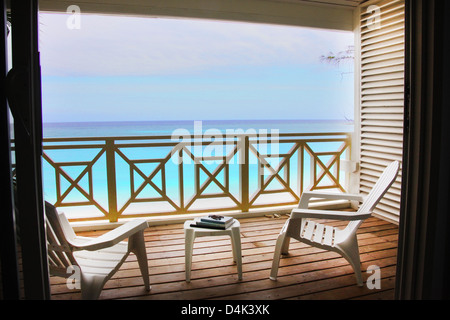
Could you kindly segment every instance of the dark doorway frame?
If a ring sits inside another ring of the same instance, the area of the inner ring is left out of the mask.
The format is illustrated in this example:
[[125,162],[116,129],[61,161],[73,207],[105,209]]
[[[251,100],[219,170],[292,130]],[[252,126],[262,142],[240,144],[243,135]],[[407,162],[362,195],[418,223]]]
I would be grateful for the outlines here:
[[[50,299],[50,294],[45,233],[41,170],[42,138],[41,79],[38,45],[38,0],[29,1],[11,1],[12,49],[12,56],[13,66],[2,83],[2,116],[1,121],[6,124],[2,131],[3,136],[2,155],[9,163],[2,168],[9,171],[11,177],[11,158],[7,159],[11,150],[9,138],[9,123],[6,97],[14,120],[14,141],[16,184],[14,189],[11,179],[6,179],[4,189],[9,189],[8,200],[7,225],[2,226],[9,239],[7,252],[16,253],[16,257],[9,257],[3,258],[4,253],[2,249],[2,262],[13,260],[18,264],[17,253],[18,248],[22,265],[23,291],[23,299]],[[2,272],[2,281],[9,281],[7,271],[14,273],[12,263]],[[5,4],[2,0],[2,16],[6,15]],[[17,230],[18,245],[14,248],[14,238]],[[11,210],[15,202],[15,217]],[[5,294],[9,294],[11,288],[3,290]],[[11,298],[17,297],[18,287],[14,294]],[[16,223],[11,224],[14,218],[18,219]],[[7,44],[3,40],[2,49]],[[7,67],[4,60],[3,68]],[[10,282],[8,286],[14,286]]]
[[[404,155],[402,178],[402,194],[396,286],[396,299],[448,299],[450,295],[450,229],[449,220],[450,182],[449,157],[450,141],[450,84],[449,73],[443,71],[449,69],[450,43],[449,21],[444,19],[450,15],[450,2],[445,0],[406,0],[405,134]],[[7,207],[4,214],[5,223],[1,225],[2,239],[2,274],[3,286],[16,287],[17,290],[8,291],[11,298],[17,298],[18,292],[16,258],[10,257],[13,261],[4,258],[8,252],[16,252],[15,226],[12,208],[14,203],[11,176],[11,159],[7,156],[10,152],[6,97],[13,112],[17,176],[18,220],[23,270],[24,299],[49,299],[50,295],[46,255],[41,172],[42,121],[39,58],[37,32],[38,0],[28,1],[12,1],[13,47],[13,68],[2,85],[2,108],[0,116],[2,125],[1,136],[2,159],[8,164],[2,167],[2,182],[7,189]],[[2,1],[3,26],[5,23],[5,2]],[[2,46],[2,61],[5,61],[4,51]],[[1,38],[3,47],[6,42]]]
[[406,38],[405,97],[405,144],[404,149],[402,199],[399,232],[399,242],[396,284],[396,299],[448,299],[450,295],[450,173],[450,79],[449,75],[450,29],[448,18],[450,14],[450,2],[443,0],[406,0]]

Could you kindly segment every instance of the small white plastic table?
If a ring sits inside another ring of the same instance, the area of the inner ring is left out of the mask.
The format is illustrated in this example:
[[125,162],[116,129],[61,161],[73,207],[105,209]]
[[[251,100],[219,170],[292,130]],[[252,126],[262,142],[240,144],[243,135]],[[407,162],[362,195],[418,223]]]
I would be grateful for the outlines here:
[[231,238],[232,248],[234,261],[237,265],[238,275],[238,279],[242,281],[242,259],[241,248],[240,229],[240,225],[239,221],[235,219],[234,223],[225,230],[217,229],[194,227],[189,226],[195,221],[191,220],[184,222],[185,246],[185,267],[186,281],[190,283],[191,268],[192,260],[192,256],[194,241],[196,237],[209,236],[216,236],[229,235]]

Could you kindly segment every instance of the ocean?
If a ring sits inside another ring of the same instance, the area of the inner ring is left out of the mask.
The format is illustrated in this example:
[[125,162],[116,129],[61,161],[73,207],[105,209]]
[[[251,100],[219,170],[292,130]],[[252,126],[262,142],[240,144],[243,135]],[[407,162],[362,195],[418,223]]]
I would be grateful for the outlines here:
[[[43,132],[44,138],[88,137],[130,136],[171,135],[177,129],[185,129],[193,133],[195,122],[194,120],[186,121],[139,121],[117,122],[82,122],[44,123],[44,128]],[[259,130],[264,129],[268,131],[277,130],[281,133],[340,132],[353,132],[353,121],[345,120],[201,120],[202,130],[217,129],[224,133],[228,129],[242,129],[245,131],[251,129]]]
[[[195,180],[195,165],[191,162],[183,163],[184,186],[179,186],[179,167],[175,162],[167,161],[164,172],[160,170],[151,178],[152,185],[144,181],[157,169],[158,162],[149,162],[145,159],[161,159],[170,153],[172,147],[135,148],[121,148],[122,155],[115,153],[117,206],[119,210],[124,207],[123,216],[130,214],[153,214],[157,212],[174,212],[174,205],[181,206],[180,190],[182,190],[185,205],[195,196],[197,188],[208,180],[208,172],[200,169],[200,181]],[[352,121],[330,120],[212,120],[208,121],[157,121],[109,122],[44,123],[43,138],[131,137],[156,136],[170,136],[178,130],[192,134],[204,133],[213,129],[218,130],[225,135],[228,130],[273,134],[282,133],[352,133],[354,127]],[[44,141],[44,150],[46,156],[63,170],[67,176],[57,175],[54,166],[44,159],[43,164],[44,195],[47,201],[54,203],[58,200],[58,191],[61,196],[69,189],[62,202],[67,203],[90,202],[87,206],[64,206],[63,210],[70,219],[91,217],[103,217],[102,208],[107,211],[109,206],[106,170],[106,154],[99,157],[91,169],[80,177],[88,162],[95,158],[101,149],[83,147],[75,149],[54,150],[45,148],[52,144]],[[224,169],[216,175],[216,182],[211,182],[202,195],[217,194],[224,192],[218,184],[224,186],[228,183],[230,193],[238,200],[240,179],[238,161],[229,165],[227,176]],[[217,198],[198,198],[189,209],[194,211],[214,204],[225,208],[234,207],[236,203],[228,197]],[[290,158],[291,164],[288,174],[282,169],[279,174],[285,178],[290,175],[289,183],[293,190],[299,190],[297,166],[295,162],[298,156]],[[250,157],[249,178],[249,194],[254,194],[258,189],[258,171],[255,158]],[[314,152],[335,151],[341,146],[342,142],[309,143]],[[277,201],[283,202],[287,200],[278,194],[262,195],[255,204]],[[306,186],[311,178],[310,159],[305,151],[305,165],[302,178]],[[221,162],[204,163],[204,168],[212,174]],[[267,190],[276,190],[284,187],[274,178]],[[279,154],[286,154],[292,145],[280,143]],[[275,169],[280,159],[267,159]],[[264,177],[270,176],[270,170],[264,168]],[[157,198],[161,200],[148,202],[144,200]],[[212,156],[217,155],[218,149],[214,149]],[[130,160],[135,164],[134,170],[130,165]],[[327,162],[327,156],[323,156],[323,161]],[[128,202],[131,197],[137,201]],[[76,188],[74,181],[78,179]]]

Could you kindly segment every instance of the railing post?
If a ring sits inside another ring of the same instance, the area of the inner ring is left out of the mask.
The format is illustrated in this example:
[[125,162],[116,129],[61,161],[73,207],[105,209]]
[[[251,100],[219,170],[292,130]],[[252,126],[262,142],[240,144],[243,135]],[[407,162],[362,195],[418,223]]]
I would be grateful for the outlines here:
[[108,213],[109,211],[109,217],[110,222],[117,222],[118,218],[117,201],[116,180],[115,157],[115,148],[113,139],[109,138],[105,140],[106,144],[106,160],[107,178],[108,204],[109,208]]
[[183,162],[183,148],[179,148],[178,155],[178,178],[179,192],[180,208],[182,213],[185,213],[184,193],[184,189]]
[[298,164],[297,171],[297,176],[298,182],[297,180],[298,188],[298,195],[300,198],[303,193],[304,189],[304,150],[305,152],[304,142],[299,143],[298,151],[298,155],[297,166]]
[[[346,183],[345,190],[350,193],[358,193],[359,191],[359,174],[356,182],[353,182],[353,179],[355,179],[355,174],[354,170],[353,172],[349,170],[348,171],[346,175]],[[346,160],[351,163],[352,159],[356,159],[356,157],[353,157],[352,139],[352,135],[350,133],[348,136],[348,144],[346,154]],[[357,166],[356,162],[355,164],[355,168]],[[355,186],[354,188],[352,187]]]
[[249,212],[249,136],[245,135],[241,135],[243,136],[239,136],[239,145],[240,147],[239,152],[240,156],[239,157],[240,179],[240,192],[241,208],[242,212]]

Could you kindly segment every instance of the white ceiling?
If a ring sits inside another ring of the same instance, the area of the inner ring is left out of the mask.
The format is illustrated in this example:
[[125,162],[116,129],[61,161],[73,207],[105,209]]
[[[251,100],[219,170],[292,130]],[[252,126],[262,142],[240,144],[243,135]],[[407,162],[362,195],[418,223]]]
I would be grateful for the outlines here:
[[165,16],[216,19],[291,25],[340,30],[353,31],[353,9],[359,4],[366,1],[358,0],[76,0],[39,0],[39,7],[41,11],[65,12],[69,6],[76,4],[79,8],[81,13],[89,13],[140,16]]
[[353,7],[353,8],[366,1],[367,0],[268,0],[271,1],[282,2],[303,3],[323,4],[328,5],[333,5],[349,7]]

